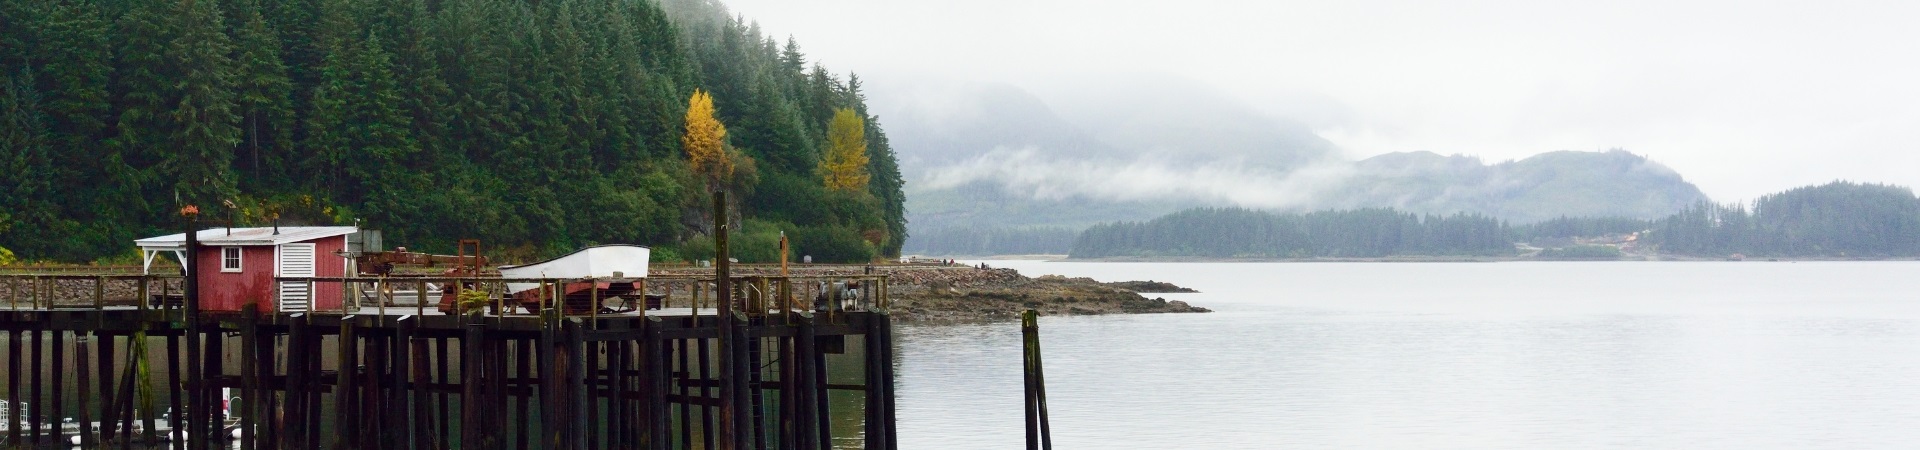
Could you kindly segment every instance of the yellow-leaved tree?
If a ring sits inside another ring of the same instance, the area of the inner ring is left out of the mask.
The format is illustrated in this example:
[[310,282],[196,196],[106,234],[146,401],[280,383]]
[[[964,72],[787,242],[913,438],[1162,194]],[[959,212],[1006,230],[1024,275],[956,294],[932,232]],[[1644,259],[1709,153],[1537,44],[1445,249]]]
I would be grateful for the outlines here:
[[860,192],[866,190],[870,177],[867,167],[869,160],[866,150],[867,144],[864,135],[864,120],[850,108],[838,109],[828,127],[828,147],[824,153],[820,168],[826,187],[831,190]]
[[712,97],[704,91],[696,89],[690,99],[685,118],[685,132],[682,138],[683,146],[688,155],[691,167],[694,172],[705,177],[710,189],[716,188],[733,176],[734,167],[725,145],[726,128],[715,116],[715,110]]

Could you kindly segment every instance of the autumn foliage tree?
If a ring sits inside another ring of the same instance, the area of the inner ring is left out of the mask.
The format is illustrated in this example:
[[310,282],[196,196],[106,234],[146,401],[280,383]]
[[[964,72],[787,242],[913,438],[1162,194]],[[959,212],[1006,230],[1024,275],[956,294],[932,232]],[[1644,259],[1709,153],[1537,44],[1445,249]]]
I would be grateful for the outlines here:
[[828,189],[839,191],[858,192],[866,190],[871,176],[867,169],[869,162],[863,120],[856,112],[849,108],[841,108],[836,111],[828,129],[829,146],[820,167],[825,184]]
[[687,153],[692,170],[705,178],[710,188],[716,188],[733,175],[734,167],[725,145],[726,128],[715,116],[715,109],[712,98],[706,91],[696,89],[690,98],[685,117],[685,132],[682,138],[682,145]]

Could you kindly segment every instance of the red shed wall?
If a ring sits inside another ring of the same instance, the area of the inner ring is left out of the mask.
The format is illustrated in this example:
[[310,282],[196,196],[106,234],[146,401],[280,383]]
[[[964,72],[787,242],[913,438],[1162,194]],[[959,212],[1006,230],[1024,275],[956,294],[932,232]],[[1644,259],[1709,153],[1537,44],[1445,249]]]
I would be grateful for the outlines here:
[[[220,272],[222,246],[206,246],[196,257],[195,267],[200,275],[200,305],[202,311],[224,311],[239,312],[247,303],[259,303],[262,314],[277,310],[277,286],[274,280],[277,258],[274,245],[241,246],[243,252],[241,272]],[[346,275],[346,260],[336,254],[346,248],[346,236],[337,236],[300,242],[315,244],[315,277],[340,277]],[[339,310],[344,302],[339,283],[321,283],[314,286],[314,309],[319,310]]]
[[[315,244],[315,277],[340,277],[345,276],[346,259],[338,255],[346,249],[346,235],[312,240],[301,242]],[[342,285],[338,283],[323,283],[315,285],[315,310],[339,310],[343,304]]]
[[200,306],[202,311],[240,311],[245,304],[258,302],[263,313],[273,309],[273,275],[275,256],[272,246],[242,246],[242,272],[220,272],[222,247],[216,246],[205,246],[196,256],[195,270],[198,274]]

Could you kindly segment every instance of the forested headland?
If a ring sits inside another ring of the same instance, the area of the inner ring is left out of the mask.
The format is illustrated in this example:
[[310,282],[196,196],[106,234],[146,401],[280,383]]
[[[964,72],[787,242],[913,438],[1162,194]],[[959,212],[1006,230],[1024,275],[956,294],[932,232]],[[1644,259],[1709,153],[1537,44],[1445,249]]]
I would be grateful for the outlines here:
[[1203,208],[1179,212],[1144,222],[1125,222],[1097,225],[1084,231],[1072,245],[1071,258],[1140,257],[1277,258],[1348,257],[1380,257],[1400,255],[1505,255],[1514,252],[1507,223],[1477,214],[1419,215],[1384,208],[1298,213],[1278,213],[1235,208]]
[[1478,215],[1420,216],[1384,208],[1306,213],[1279,213],[1237,209],[1192,209],[1144,222],[1109,223],[1087,229],[1073,244],[1071,258],[1141,257],[1275,258],[1426,256],[1518,256],[1516,242],[1538,247],[1540,259],[1617,259],[1623,256],[1721,258],[1737,255],[1752,257],[1879,258],[1920,256],[1920,201],[1909,188],[1888,185],[1836,182],[1770,194],[1745,205],[1703,202],[1672,215],[1652,220],[1616,217],[1564,217],[1516,226]]
[[552,255],[593,243],[640,243],[671,259],[710,255],[711,189],[727,189],[741,224],[735,256],[745,260],[774,260],[773,242],[785,232],[798,252],[820,260],[851,261],[896,254],[906,236],[902,183],[892,150],[854,75],[842,76],[806,59],[797,42],[765,36],[756,25],[707,0],[149,0],[21,0],[0,2],[0,245],[29,260],[87,261],[127,254],[133,239],[181,230],[180,208],[196,204],[202,221],[243,224],[359,224],[386,232],[387,242],[430,250],[449,249],[456,238],[480,238],[495,252],[528,257]]
[[1889,185],[1836,182],[1823,185],[1797,188],[1759,198],[1749,205],[1702,203],[1653,224],[1647,239],[1662,252],[1687,255],[1726,256],[1738,253],[1749,256],[1814,257],[1899,257],[1920,256],[1920,201],[1910,188]]
[[1080,234],[1080,230],[1064,227],[997,227],[983,228],[961,227],[947,227],[928,230],[918,230],[903,251],[910,254],[983,256],[1000,255],[1059,255],[1068,253],[1074,241]]

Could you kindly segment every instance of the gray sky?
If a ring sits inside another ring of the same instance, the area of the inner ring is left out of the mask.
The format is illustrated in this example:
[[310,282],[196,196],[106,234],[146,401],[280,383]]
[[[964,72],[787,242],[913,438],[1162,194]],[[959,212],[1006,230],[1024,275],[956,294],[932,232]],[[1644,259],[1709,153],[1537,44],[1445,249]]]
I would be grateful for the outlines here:
[[1477,155],[1494,162],[1555,150],[1627,149],[1673,167],[1718,201],[1742,200],[1793,187],[1841,179],[1920,186],[1920,8],[1920,2],[1886,1],[1428,1],[1406,0],[1284,1],[1121,1],[727,0],[727,4],[775,36],[795,36],[807,54],[841,75],[850,70],[867,77],[935,77],[965,81],[1002,81],[1039,90],[1103,73],[1167,73],[1215,85],[1265,112],[1306,122],[1353,157],[1416,150]]

